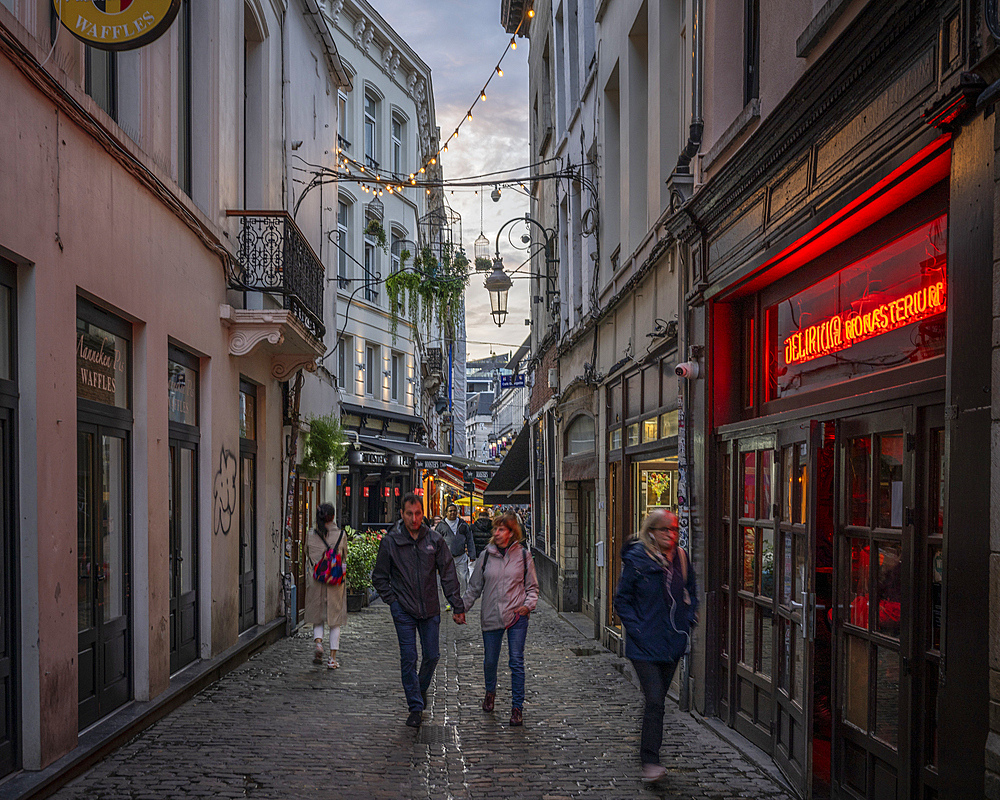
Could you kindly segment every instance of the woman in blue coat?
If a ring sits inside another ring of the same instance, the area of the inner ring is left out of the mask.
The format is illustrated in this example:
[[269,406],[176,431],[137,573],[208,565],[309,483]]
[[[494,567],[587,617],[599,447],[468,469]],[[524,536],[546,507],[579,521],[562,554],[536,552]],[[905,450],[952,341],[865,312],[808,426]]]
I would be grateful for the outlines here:
[[645,697],[640,748],[643,781],[649,783],[660,780],[667,772],[658,762],[663,733],[664,700],[679,661],[688,649],[691,627],[697,622],[697,599],[695,575],[686,552],[678,546],[679,524],[677,515],[670,511],[656,510],[646,517],[638,534],[627,541],[622,552],[622,572],[614,599],[615,609],[626,630],[626,655],[633,664]]

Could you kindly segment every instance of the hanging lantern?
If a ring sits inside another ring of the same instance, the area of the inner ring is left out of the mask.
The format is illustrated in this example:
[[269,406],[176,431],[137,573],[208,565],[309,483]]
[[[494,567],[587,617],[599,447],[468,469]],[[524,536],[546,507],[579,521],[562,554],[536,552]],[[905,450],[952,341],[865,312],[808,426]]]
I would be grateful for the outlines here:
[[484,282],[484,286],[490,294],[491,308],[491,314],[499,328],[502,325],[507,315],[507,307],[508,293],[512,285],[512,280],[503,270],[502,257],[496,256],[493,262],[493,271]]

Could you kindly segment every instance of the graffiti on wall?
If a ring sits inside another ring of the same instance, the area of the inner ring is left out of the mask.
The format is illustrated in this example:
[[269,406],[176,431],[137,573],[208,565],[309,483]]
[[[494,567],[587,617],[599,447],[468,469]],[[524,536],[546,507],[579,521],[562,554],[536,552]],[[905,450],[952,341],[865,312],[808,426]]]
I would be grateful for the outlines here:
[[214,478],[213,495],[213,531],[216,535],[220,532],[224,535],[228,535],[232,527],[233,519],[236,513],[237,499],[237,461],[235,455],[224,447],[220,449],[219,466]]

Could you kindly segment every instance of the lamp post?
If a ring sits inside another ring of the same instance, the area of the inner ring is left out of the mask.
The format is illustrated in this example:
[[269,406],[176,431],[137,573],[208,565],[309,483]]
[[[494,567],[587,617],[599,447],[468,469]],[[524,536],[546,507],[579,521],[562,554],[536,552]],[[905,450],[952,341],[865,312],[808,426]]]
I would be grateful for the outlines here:
[[[484,282],[484,287],[490,292],[491,314],[499,328],[507,317],[507,303],[508,293],[513,284],[512,277],[504,271],[502,258],[499,253],[499,241],[501,234],[508,226],[521,221],[535,225],[541,231],[544,241],[542,245],[545,255],[546,269],[545,273],[517,273],[516,277],[534,278],[539,279],[543,278],[547,281],[546,296],[546,303],[559,294],[558,290],[553,288],[556,278],[552,273],[552,267],[559,262],[553,252],[554,230],[546,227],[525,213],[524,217],[513,218],[502,224],[496,235],[495,250],[493,261],[493,270]],[[514,247],[523,250],[530,249],[530,236],[524,235],[521,240],[528,246],[521,248],[511,242]]]

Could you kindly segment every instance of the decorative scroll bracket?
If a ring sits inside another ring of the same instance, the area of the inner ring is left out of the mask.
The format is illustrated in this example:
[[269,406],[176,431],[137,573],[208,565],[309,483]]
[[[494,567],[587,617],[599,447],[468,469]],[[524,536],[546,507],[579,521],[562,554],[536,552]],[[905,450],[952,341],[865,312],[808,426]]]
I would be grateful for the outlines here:
[[292,312],[287,310],[258,310],[238,309],[223,303],[220,307],[220,320],[229,331],[229,355],[240,357],[250,355],[260,344],[271,353],[271,376],[280,381],[286,381],[301,369],[311,372],[316,372],[316,358],[324,353],[323,342],[318,342]]

